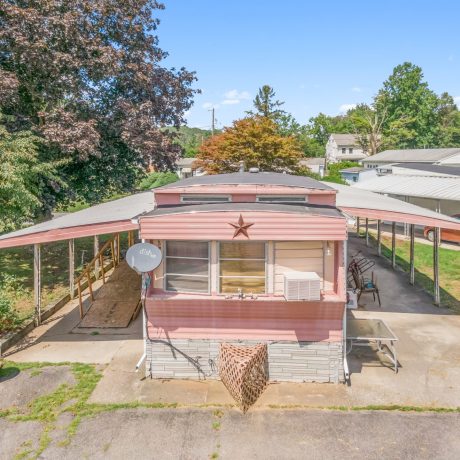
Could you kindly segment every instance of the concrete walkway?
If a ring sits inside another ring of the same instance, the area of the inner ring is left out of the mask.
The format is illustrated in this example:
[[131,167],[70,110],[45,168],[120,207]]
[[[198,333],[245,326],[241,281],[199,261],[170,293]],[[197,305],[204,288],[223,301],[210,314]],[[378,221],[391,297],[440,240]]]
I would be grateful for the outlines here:
[[[420,289],[409,285],[406,274],[391,268],[387,261],[376,256],[374,250],[365,247],[364,240],[351,236],[349,246],[350,253],[360,251],[377,261],[374,269],[378,276],[382,299],[382,309],[372,301],[372,295],[364,295],[361,300],[363,307],[349,314],[358,318],[380,318],[385,320],[400,339],[397,346],[400,370],[396,375],[387,361],[373,350],[364,348],[348,356],[351,375],[351,386],[328,384],[295,384],[285,383],[269,385],[255,407],[278,406],[282,405],[322,407],[341,406],[392,405],[442,407],[460,407],[460,348],[457,340],[460,336],[460,316],[453,315],[449,310],[433,306],[431,296]],[[79,320],[76,302],[72,302],[62,310],[45,325],[35,330],[8,358],[14,361],[68,361],[107,364],[102,377],[89,402],[114,403],[139,401],[144,403],[169,402],[186,405],[207,404],[234,404],[222,383],[217,381],[152,381],[133,369],[143,351],[141,317],[125,329],[115,331],[91,330],[84,334],[76,333],[75,327]]]

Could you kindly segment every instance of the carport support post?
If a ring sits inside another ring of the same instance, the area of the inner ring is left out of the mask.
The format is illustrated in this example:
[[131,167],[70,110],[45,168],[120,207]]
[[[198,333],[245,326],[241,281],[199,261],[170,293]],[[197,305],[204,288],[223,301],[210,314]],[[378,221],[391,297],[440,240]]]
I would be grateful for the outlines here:
[[367,217],[365,220],[365,230],[366,246],[369,246],[369,220]]
[[36,317],[36,325],[41,325],[41,246],[37,242],[34,246],[34,301]]
[[396,222],[392,222],[392,246],[391,263],[393,268],[395,268],[396,264]]
[[381,256],[381,220],[377,220],[377,251],[379,256]]
[[[96,257],[99,251],[99,236],[97,235],[94,236],[93,249],[94,257]],[[94,269],[95,275],[95,279],[98,280],[99,278],[99,273],[100,269],[99,264],[99,260],[96,259],[94,267],[96,268]]]
[[357,232],[359,238],[360,234],[359,236],[360,230],[360,217],[357,217],[356,221],[357,223]]
[[74,281],[75,279],[74,275],[75,271],[74,246],[75,248],[74,239],[70,239],[68,243],[69,247],[69,290],[70,298],[73,299],[74,297],[75,289],[75,285]]
[[433,266],[434,272],[433,270],[434,288],[434,301],[435,305],[440,306],[440,298],[439,275],[439,251],[440,231],[440,227],[435,227],[434,231],[433,252]]
[[414,252],[415,246],[414,248],[415,234],[415,226],[414,224],[410,224],[410,285],[414,285],[415,281],[415,277],[414,256]]

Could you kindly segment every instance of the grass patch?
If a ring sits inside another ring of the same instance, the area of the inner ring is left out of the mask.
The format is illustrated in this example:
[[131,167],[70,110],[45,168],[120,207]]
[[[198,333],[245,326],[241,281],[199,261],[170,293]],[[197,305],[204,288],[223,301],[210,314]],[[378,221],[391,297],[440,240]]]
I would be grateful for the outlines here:
[[460,413],[460,407],[455,408],[437,407],[431,407],[396,405],[378,405],[356,406],[311,406],[295,404],[293,405],[282,405],[270,404],[268,407],[275,410],[292,410],[296,409],[311,410],[316,410],[339,411],[346,412],[373,411],[396,412],[424,412],[447,413]]
[[[450,308],[460,313],[460,251],[456,251],[439,247],[439,272],[441,301],[442,305]],[[423,288],[428,292],[432,294],[434,290],[433,271],[433,249],[432,245],[415,242],[414,247],[415,283]],[[408,273],[410,270],[410,241],[396,238],[396,263],[399,268]],[[391,261],[391,238],[383,234],[381,238],[382,246],[382,255]],[[375,232],[370,232],[369,237],[370,242],[375,246],[377,245]],[[359,235],[363,236],[362,231]]]

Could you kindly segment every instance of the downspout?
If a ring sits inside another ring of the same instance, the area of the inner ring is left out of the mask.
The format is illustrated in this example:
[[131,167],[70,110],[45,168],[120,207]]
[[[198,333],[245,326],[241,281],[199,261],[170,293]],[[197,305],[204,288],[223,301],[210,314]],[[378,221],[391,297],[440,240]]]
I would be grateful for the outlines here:
[[[347,303],[345,302],[343,317],[342,334],[343,332],[343,366],[345,383],[349,381],[350,376],[349,373],[349,369],[347,359],[347,342],[346,338],[347,330]],[[346,296],[347,290],[347,269],[348,265],[347,261],[348,257],[348,240],[346,239],[343,244],[344,250],[343,260],[344,262],[344,291]],[[348,239],[348,235],[348,231],[347,233],[347,237]]]

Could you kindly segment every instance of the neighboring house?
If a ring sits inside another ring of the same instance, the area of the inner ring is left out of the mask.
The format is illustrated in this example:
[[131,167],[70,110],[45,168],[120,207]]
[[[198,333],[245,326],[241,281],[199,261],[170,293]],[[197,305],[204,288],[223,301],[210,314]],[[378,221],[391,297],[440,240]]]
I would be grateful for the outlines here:
[[194,166],[195,158],[180,158],[176,163],[176,170],[178,175],[180,179],[188,178],[194,176],[199,176],[205,174],[205,172],[201,168],[197,168]]
[[357,182],[363,181],[377,176],[377,171],[374,169],[370,170],[363,167],[350,167],[352,168],[347,168],[340,170],[341,177],[349,184],[353,184]]
[[414,149],[392,150],[387,150],[376,154],[367,158],[362,161],[363,165],[366,169],[378,168],[383,169],[387,169],[391,172],[391,165],[398,163],[419,163],[443,165],[455,167],[456,166],[460,166],[460,148],[440,148],[438,149]]
[[336,163],[342,161],[360,161],[368,157],[368,155],[359,144],[357,135],[351,134],[331,134],[326,145],[326,158],[328,163]]
[[315,158],[307,158],[303,159],[299,162],[301,166],[304,166],[308,168],[313,172],[317,174],[322,178],[324,176],[325,166],[326,161],[325,158],[319,157]]

